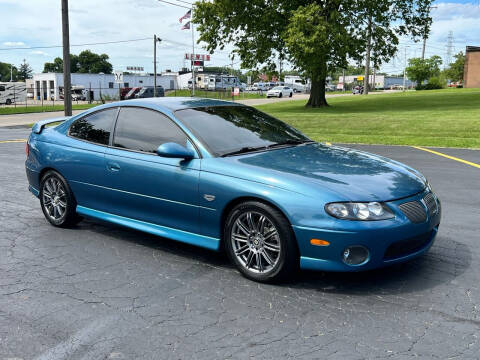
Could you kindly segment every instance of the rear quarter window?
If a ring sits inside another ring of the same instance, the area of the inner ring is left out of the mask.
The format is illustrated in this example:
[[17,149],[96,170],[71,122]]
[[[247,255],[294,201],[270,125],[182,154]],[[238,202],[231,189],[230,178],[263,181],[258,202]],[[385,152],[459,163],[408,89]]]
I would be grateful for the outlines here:
[[117,108],[108,109],[99,111],[76,120],[71,124],[69,131],[70,136],[78,139],[102,145],[108,145],[111,133],[112,133],[114,123],[118,110]]

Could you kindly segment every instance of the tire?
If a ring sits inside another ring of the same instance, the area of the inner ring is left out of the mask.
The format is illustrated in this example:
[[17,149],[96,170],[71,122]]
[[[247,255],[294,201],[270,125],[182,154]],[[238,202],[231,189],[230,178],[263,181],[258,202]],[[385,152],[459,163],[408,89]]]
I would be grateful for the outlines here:
[[39,193],[41,207],[45,217],[53,226],[60,227],[67,227],[75,225],[83,219],[76,213],[76,208],[77,204],[74,196],[65,178],[56,171],[50,170],[43,175],[40,184],[40,195]]
[[224,241],[225,249],[231,261],[246,278],[259,282],[276,282],[285,280],[295,274],[299,264],[299,254],[294,234],[289,222],[280,211],[264,203],[256,201],[248,201],[235,206],[226,219],[224,230]]
[[282,98],[283,94],[281,93],[279,93],[279,98]]
[[293,97],[293,93],[292,91],[289,95],[289,97]]
[[11,99],[6,99],[6,105],[11,105],[12,103]]

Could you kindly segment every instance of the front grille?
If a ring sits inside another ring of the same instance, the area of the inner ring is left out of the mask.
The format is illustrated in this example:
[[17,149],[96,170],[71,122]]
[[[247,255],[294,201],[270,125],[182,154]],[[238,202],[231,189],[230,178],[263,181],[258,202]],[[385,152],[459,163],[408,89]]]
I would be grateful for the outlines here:
[[429,216],[431,217],[437,213],[438,209],[438,207],[437,202],[433,193],[429,192],[423,199],[427,207]]
[[417,251],[421,249],[428,244],[432,236],[432,231],[430,231],[421,235],[404,240],[396,242],[390,245],[385,252],[384,257],[385,260],[388,260],[408,255]]
[[412,202],[407,202],[400,205],[398,206],[401,210],[410,221],[414,223],[420,223],[425,222],[427,218],[425,209],[423,205],[418,201],[410,201]]

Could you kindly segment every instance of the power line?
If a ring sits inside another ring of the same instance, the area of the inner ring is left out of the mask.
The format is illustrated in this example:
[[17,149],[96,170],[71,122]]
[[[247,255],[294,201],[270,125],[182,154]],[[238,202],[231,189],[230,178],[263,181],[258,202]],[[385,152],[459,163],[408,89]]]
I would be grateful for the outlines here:
[[[88,46],[95,45],[115,44],[120,43],[135,42],[137,41],[150,40],[150,37],[146,38],[142,38],[125,40],[114,41],[102,42],[91,43],[77,44],[71,44],[70,47]],[[64,46],[62,45],[53,45],[49,46],[41,46],[27,47],[5,48],[0,48],[0,51],[21,50],[42,49],[56,48],[60,48]]]
[[164,0],[157,0],[157,1],[168,4],[173,5],[179,7],[185,8],[187,9],[191,9],[191,7],[189,7],[182,5],[174,3]]

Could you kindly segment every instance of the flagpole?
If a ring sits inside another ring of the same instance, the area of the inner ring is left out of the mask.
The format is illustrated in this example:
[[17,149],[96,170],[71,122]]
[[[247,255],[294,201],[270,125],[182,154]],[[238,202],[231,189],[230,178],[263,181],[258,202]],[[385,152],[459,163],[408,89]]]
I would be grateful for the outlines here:
[[192,31],[192,45],[193,59],[191,60],[192,74],[192,96],[195,96],[195,82],[196,84],[195,77],[195,68],[194,64],[195,58],[195,51],[194,32],[193,15],[193,5],[191,9],[191,14],[190,23]]

